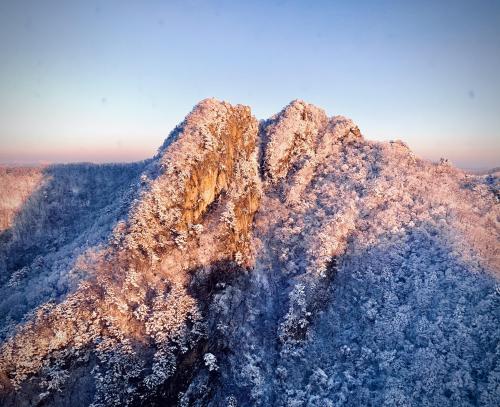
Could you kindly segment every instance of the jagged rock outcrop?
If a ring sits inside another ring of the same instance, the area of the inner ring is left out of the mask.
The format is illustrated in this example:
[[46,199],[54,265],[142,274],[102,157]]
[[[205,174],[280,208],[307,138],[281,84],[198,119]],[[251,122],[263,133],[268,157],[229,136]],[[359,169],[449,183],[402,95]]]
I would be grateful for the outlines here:
[[492,176],[471,176],[447,164],[433,164],[415,157],[403,142],[378,143],[365,140],[352,120],[339,116],[329,118],[323,110],[301,101],[293,101],[277,115],[258,124],[248,107],[210,100],[202,101],[172,133],[153,159],[146,163],[130,192],[126,215],[112,217],[116,223],[105,245],[89,245],[62,274],[72,273],[82,278],[79,286],[55,303],[42,305],[4,342],[0,350],[1,405],[95,405],[267,406],[392,405],[454,405],[467,399],[467,405],[493,405],[499,400],[500,366],[498,346],[500,335],[498,280],[499,276],[498,180]]

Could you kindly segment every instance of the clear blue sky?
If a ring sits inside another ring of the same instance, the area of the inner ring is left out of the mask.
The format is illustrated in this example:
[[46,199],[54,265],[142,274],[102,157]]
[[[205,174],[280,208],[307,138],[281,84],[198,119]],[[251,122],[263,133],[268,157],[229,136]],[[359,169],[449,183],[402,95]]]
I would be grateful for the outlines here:
[[356,121],[367,139],[403,139],[419,154],[432,160],[444,155],[460,166],[481,168],[500,165],[500,1],[347,1],[343,2],[323,1],[44,1],[0,0],[0,162],[77,161],[128,161],[151,156],[172,128],[203,98],[212,97],[250,105],[258,118],[265,118],[278,111],[292,99],[300,98],[324,108],[329,115],[344,114]]

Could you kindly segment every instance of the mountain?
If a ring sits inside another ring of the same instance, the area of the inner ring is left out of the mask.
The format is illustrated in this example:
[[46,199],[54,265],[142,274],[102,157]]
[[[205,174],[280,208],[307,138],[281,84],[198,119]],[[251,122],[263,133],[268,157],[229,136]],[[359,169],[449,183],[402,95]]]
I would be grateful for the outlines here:
[[415,156],[403,142],[378,143],[365,140],[357,126],[344,116],[328,117],[321,108],[296,100],[270,119],[259,123],[248,108],[211,99],[200,102],[179,126],[175,128],[153,158],[142,163],[107,165],[76,164],[33,169],[4,170],[0,173],[2,228],[0,235],[0,312],[3,341],[0,350],[0,404],[6,406],[361,406],[491,406],[500,405],[500,282],[498,180],[496,174],[470,175],[444,161],[434,165]]

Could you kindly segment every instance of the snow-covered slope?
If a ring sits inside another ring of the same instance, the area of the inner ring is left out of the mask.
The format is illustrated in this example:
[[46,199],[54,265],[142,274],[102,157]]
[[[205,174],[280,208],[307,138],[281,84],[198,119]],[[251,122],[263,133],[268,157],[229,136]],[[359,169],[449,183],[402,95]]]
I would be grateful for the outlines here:
[[97,165],[87,164],[59,165],[42,168],[22,168],[6,169],[0,176],[2,195],[0,202],[10,226],[0,233],[0,314],[1,338],[5,337],[26,314],[38,305],[51,300],[59,301],[74,289],[87,270],[77,267],[77,259],[88,250],[88,256],[98,245],[106,243],[116,222],[127,214],[139,177],[146,163]]
[[[9,230],[9,240],[31,245],[30,235],[63,240],[50,252],[37,245],[32,254],[13,243],[2,246],[5,266],[1,277],[3,293],[15,290],[8,303],[23,310],[11,318],[5,304],[3,323],[6,337],[0,351],[1,405],[73,405],[314,406],[361,405],[414,406],[499,405],[500,399],[500,290],[498,180],[493,176],[471,176],[445,163],[433,164],[415,157],[403,142],[377,143],[365,140],[354,122],[341,116],[328,117],[320,108],[294,100],[277,115],[258,124],[247,107],[206,99],[174,130],[152,161],[129,168],[120,180],[87,174],[89,180],[102,180],[89,191],[88,200],[96,199],[99,213],[112,212],[96,226],[78,201],[62,201],[78,215],[60,220],[58,228],[40,227],[29,217],[18,216]],[[67,260],[56,275],[36,266],[45,260],[57,264],[58,255]],[[45,293],[28,305],[20,305],[20,297],[42,286]],[[108,200],[92,195],[109,189]],[[24,231],[25,238],[13,237],[15,229]],[[44,211],[24,210],[35,215]]]

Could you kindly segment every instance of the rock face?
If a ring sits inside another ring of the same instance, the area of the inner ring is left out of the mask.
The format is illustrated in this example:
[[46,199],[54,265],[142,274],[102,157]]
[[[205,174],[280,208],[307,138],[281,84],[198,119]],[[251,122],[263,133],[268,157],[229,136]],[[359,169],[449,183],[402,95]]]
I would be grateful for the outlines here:
[[[78,235],[107,237],[100,244],[89,238],[65,265],[52,260],[48,281],[67,281],[69,275],[76,284],[65,284],[62,295],[45,294],[32,302],[33,312],[19,311],[24,321],[5,316],[4,341],[0,351],[1,405],[163,405],[200,406],[457,405],[495,405],[500,401],[499,320],[498,183],[494,176],[470,176],[448,165],[435,165],[416,158],[402,142],[376,143],[365,140],[354,122],[341,116],[328,117],[323,110],[301,101],[293,101],[277,115],[259,125],[247,107],[211,100],[202,101],[171,134],[153,159],[130,170],[127,192],[120,193],[98,216],[104,220]],[[31,276],[38,269],[30,263],[24,272],[7,267],[4,288],[13,280],[20,295],[36,282],[46,292],[53,293],[52,286]],[[39,252],[33,263],[51,260],[47,252]],[[20,256],[11,242],[5,256]]]

